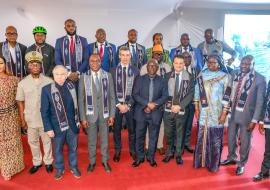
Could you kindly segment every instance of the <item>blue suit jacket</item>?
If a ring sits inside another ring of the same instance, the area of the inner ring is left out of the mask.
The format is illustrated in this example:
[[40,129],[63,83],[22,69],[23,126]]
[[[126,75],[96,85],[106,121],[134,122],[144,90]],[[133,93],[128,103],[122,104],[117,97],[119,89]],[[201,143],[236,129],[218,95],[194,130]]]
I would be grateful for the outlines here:
[[[47,85],[42,88],[41,99],[41,114],[43,122],[45,132],[52,130],[54,131],[55,135],[55,136],[59,136],[62,133],[60,129],[58,121],[53,102],[51,94],[51,84]],[[71,129],[75,134],[79,134],[79,129],[76,125],[75,120],[75,113],[73,100],[71,95],[70,93],[65,96],[69,96],[67,104],[70,105],[68,109],[67,108],[65,109],[67,116]]]
[[[65,37],[64,35],[63,37],[59,38],[56,40],[55,49],[55,64],[58,65],[64,65],[64,60],[62,55],[63,47],[63,41]],[[82,44],[83,50],[82,65],[81,63],[78,67],[80,73],[82,73],[86,72],[88,65],[87,47],[88,43],[87,44],[87,39],[83,37],[79,36],[80,39]],[[72,72],[76,72],[77,70],[76,64],[75,61],[75,56],[72,56],[72,63],[71,68]]]
[[[197,72],[201,71],[201,70],[203,67],[202,57],[199,49],[197,48],[196,48],[189,46],[189,49],[190,47],[192,51],[194,51],[196,58],[196,70]],[[181,50],[178,52],[176,52],[176,49],[179,47],[171,49],[170,54],[170,58],[172,62],[173,62],[173,61],[175,54],[182,54],[182,49],[180,48]]]
[[[135,101],[135,111],[134,118],[135,120],[140,122],[145,121],[146,117],[145,118],[146,112],[145,114],[144,109],[150,101],[148,101],[149,97],[149,93],[150,79],[148,75],[148,74],[142,76],[138,76],[134,86],[133,97]],[[154,125],[160,125],[162,119],[163,113],[163,106],[166,101],[168,97],[168,88],[166,80],[161,77],[157,75],[156,75],[154,79],[154,87],[153,100],[157,105],[156,109],[153,111],[151,113],[152,120]]]
[[[113,44],[109,43],[111,46],[113,50],[113,64],[111,67],[110,63],[110,59],[108,49],[109,48],[105,46],[103,56],[101,63],[101,65],[102,69],[108,72],[109,72],[111,68],[115,68],[117,64],[116,55],[116,46]],[[94,45],[96,42],[92,43],[91,42],[88,46],[88,60],[89,58],[93,53],[94,49]],[[97,52],[98,54],[100,53],[98,52]],[[89,70],[89,67],[88,68]]]
[[[116,68],[112,68],[114,69],[111,69],[111,73],[113,80],[114,84],[115,96],[116,102],[116,106],[119,102],[120,103],[117,97],[117,95],[116,90],[117,92],[116,85]],[[140,72],[138,68],[132,65],[130,65],[134,74],[134,79],[133,88],[134,90],[134,87],[136,79],[140,74]],[[134,101],[133,97],[132,96],[128,99],[126,99],[126,103],[131,105],[132,106],[133,106],[135,102]]]

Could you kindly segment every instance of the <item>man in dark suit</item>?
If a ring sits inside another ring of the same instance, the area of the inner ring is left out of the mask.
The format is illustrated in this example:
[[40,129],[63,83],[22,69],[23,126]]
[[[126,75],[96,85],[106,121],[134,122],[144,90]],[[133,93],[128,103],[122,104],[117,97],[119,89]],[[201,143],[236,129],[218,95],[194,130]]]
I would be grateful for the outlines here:
[[[228,131],[228,155],[226,160],[221,161],[221,165],[237,164],[236,175],[242,175],[244,172],[244,167],[248,160],[249,153],[251,142],[252,132],[258,122],[261,120],[263,108],[266,89],[266,83],[265,78],[254,70],[254,64],[255,64],[253,56],[247,55],[242,58],[240,65],[240,70],[234,72],[232,77],[233,81],[231,99],[232,104],[231,111],[231,117],[229,122]],[[238,134],[240,137],[240,159],[241,160],[237,161],[237,144]]]
[[9,71],[15,76],[21,79],[27,75],[27,72],[25,66],[25,54],[27,47],[17,42],[18,32],[17,34],[17,29],[13,26],[8,26],[6,29],[5,37],[6,35],[6,41],[0,43],[0,56],[1,56],[5,57]]
[[149,132],[149,145],[146,157],[148,161],[152,167],[158,167],[154,157],[156,149],[159,132],[161,122],[163,113],[163,106],[168,96],[168,90],[166,80],[156,74],[159,67],[157,61],[154,59],[150,59],[147,64],[147,69],[148,73],[142,76],[139,76],[135,83],[133,95],[134,99],[136,103],[135,108],[135,112],[134,117],[136,121],[136,155],[137,159],[132,165],[133,167],[137,167],[144,162],[145,153],[144,148],[147,127]]
[[113,78],[116,95],[116,122],[114,128],[114,132],[115,154],[113,160],[118,163],[120,159],[121,147],[121,136],[122,120],[125,116],[128,130],[129,147],[129,151],[131,156],[135,160],[136,156],[135,151],[135,137],[136,135],[134,117],[133,119],[134,111],[134,100],[132,96],[133,87],[136,79],[139,74],[139,69],[130,63],[131,59],[130,47],[122,46],[119,51],[120,62],[116,68],[112,69],[111,73]]
[[173,157],[174,135],[175,133],[176,137],[176,163],[179,165],[183,164],[182,155],[184,146],[182,145],[184,136],[184,132],[186,121],[189,111],[189,105],[192,101],[194,96],[194,78],[189,72],[185,70],[185,65],[184,56],[180,55],[176,55],[173,60],[173,66],[174,70],[166,75],[168,83],[168,89],[169,97],[165,105],[164,121],[167,146],[167,150],[165,158],[162,161],[166,163],[170,161]]
[[87,169],[87,172],[93,172],[96,164],[96,148],[97,144],[98,134],[99,132],[101,150],[102,158],[102,163],[104,168],[106,172],[111,172],[111,168],[108,162],[109,158],[109,127],[107,126],[112,126],[114,122],[116,104],[115,106],[115,94],[113,80],[111,74],[102,69],[101,68],[101,61],[98,54],[92,54],[89,59],[90,71],[82,75],[79,81],[78,97],[80,116],[82,126],[86,129],[88,137],[88,156],[90,163]]
[[67,80],[68,71],[65,67],[61,65],[57,65],[53,70],[53,75],[55,82],[46,86],[42,87],[41,100],[41,114],[44,127],[44,131],[47,132],[48,136],[53,139],[54,149],[54,165],[57,171],[56,172],[55,179],[57,180],[61,179],[65,168],[64,164],[63,149],[65,142],[68,147],[68,155],[69,167],[75,178],[80,178],[81,174],[78,168],[77,149],[78,141],[79,125],[78,110],[76,90],[72,82]]
[[262,115],[262,119],[259,124],[259,131],[262,135],[265,134],[265,149],[263,161],[261,165],[261,169],[259,173],[255,176],[253,177],[253,181],[256,182],[260,181],[264,179],[269,178],[270,164],[270,82],[268,82],[267,92],[266,95],[265,99],[264,108]]
[[65,29],[67,34],[64,36],[56,40],[55,49],[55,64],[58,65],[63,65],[67,68],[68,72],[68,77],[71,81],[76,82],[78,81],[80,75],[86,71],[88,67],[87,44],[88,46],[87,39],[76,34],[77,30],[76,32],[77,27],[75,21],[71,19],[69,19],[65,21]]
[[106,33],[104,29],[102,28],[98,28],[100,29],[97,29],[95,37],[96,37],[96,42],[90,43],[88,46],[87,50],[88,56],[91,56],[93,54],[97,54],[100,56],[101,64],[101,68],[107,72],[108,72],[113,68],[115,68],[118,63],[117,62],[116,46],[113,44],[106,41]]
[[[117,55],[119,56],[119,51],[121,47],[125,46],[129,48],[131,53],[131,64],[139,69],[147,62],[147,58],[146,54],[145,47],[140,44],[137,43],[137,38],[138,32],[134,29],[132,29],[128,31],[128,42],[118,47]],[[119,63],[119,59],[117,59],[117,63]]]

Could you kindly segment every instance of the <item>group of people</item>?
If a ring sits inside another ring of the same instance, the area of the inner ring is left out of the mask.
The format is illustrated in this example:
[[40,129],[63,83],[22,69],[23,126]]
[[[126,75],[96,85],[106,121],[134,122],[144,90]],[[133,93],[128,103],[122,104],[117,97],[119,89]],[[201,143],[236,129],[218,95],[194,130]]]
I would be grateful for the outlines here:
[[[102,164],[106,172],[111,172],[109,149],[109,126],[113,127],[114,154],[113,161],[119,163],[121,156],[121,130],[123,125],[127,125],[129,151],[134,167],[140,166],[146,159],[152,167],[157,167],[155,153],[165,154],[162,162],[167,163],[175,157],[177,166],[183,164],[182,157],[184,150],[194,154],[193,168],[205,167],[212,172],[217,172],[220,165],[237,164],[236,175],[242,175],[249,156],[252,132],[257,123],[261,134],[265,131],[266,143],[264,158],[261,171],[254,177],[254,181],[259,181],[269,176],[270,158],[270,105],[269,101],[270,83],[267,90],[265,78],[254,70],[255,59],[250,55],[243,56],[239,69],[233,71],[230,67],[236,56],[236,52],[223,42],[214,38],[212,29],[205,30],[205,40],[195,48],[190,45],[189,34],[181,34],[180,45],[169,52],[162,45],[163,36],[160,32],[153,35],[153,47],[147,49],[143,46],[137,43],[137,32],[134,28],[128,31],[128,41],[117,48],[106,40],[106,31],[101,28],[96,31],[96,42],[88,44],[86,38],[79,36],[76,32],[77,27],[74,20],[68,18],[65,22],[66,35],[57,39],[54,47],[46,43],[47,30],[40,25],[33,29],[35,43],[28,48],[17,42],[17,29],[11,25],[6,28],[6,41],[0,43],[0,143],[0,171],[5,180],[10,180],[12,176],[24,169],[21,127],[28,136],[28,141],[32,154],[33,167],[29,170],[30,175],[36,173],[44,162],[47,172],[51,173],[56,168],[55,180],[61,179],[65,169],[63,147],[67,143],[69,169],[77,179],[81,177],[77,158],[78,136],[81,126],[85,131],[88,141],[88,154],[89,164],[86,172],[93,172],[96,166],[97,138],[100,137]],[[220,161],[223,145],[223,133],[226,119],[228,119],[228,156],[226,160]],[[191,148],[190,141],[194,115],[198,124],[195,151]],[[223,51],[232,55],[226,63],[223,59]],[[40,137],[43,144],[44,156],[40,149]],[[240,157],[238,158],[238,140],[240,140]]]

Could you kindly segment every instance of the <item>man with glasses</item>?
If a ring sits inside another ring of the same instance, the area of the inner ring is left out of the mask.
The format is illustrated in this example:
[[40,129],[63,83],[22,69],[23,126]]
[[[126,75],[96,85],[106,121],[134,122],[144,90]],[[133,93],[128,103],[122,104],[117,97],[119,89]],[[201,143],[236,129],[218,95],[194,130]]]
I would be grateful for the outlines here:
[[27,75],[27,73],[25,67],[25,60],[24,58],[27,47],[17,42],[18,32],[17,34],[17,29],[13,26],[7,26],[5,35],[6,37],[6,41],[0,43],[0,56],[4,56],[7,62],[7,66],[9,70],[12,74],[13,75],[21,79]]

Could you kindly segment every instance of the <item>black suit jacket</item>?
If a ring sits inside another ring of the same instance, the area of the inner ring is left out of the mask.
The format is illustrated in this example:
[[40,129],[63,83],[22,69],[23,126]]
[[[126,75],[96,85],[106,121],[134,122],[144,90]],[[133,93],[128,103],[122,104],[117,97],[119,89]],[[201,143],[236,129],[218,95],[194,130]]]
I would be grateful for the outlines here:
[[[18,43],[21,51],[22,61],[22,74],[21,78],[25,77],[27,75],[27,71],[25,65],[25,55],[27,47],[25,45]],[[0,56],[4,56],[2,51],[3,43],[2,41],[0,44]],[[11,59],[11,63],[13,71],[17,70],[16,69],[15,65],[13,61],[13,59]]]
[[[149,95],[150,79],[148,75],[148,74],[145,75],[137,77],[135,84],[133,93],[133,97],[135,101],[135,108],[134,119],[137,121],[145,121],[146,117],[145,118],[146,113],[144,112],[144,108],[146,107],[149,102]],[[157,75],[156,75],[154,79],[154,85],[153,100],[157,105],[156,109],[151,112],[151,116],[152,118],[153,124],[158,125],[160,124],[162,119],[163,113],[163,106],[168,96],[168,88],[166,80],[161,77]]]

